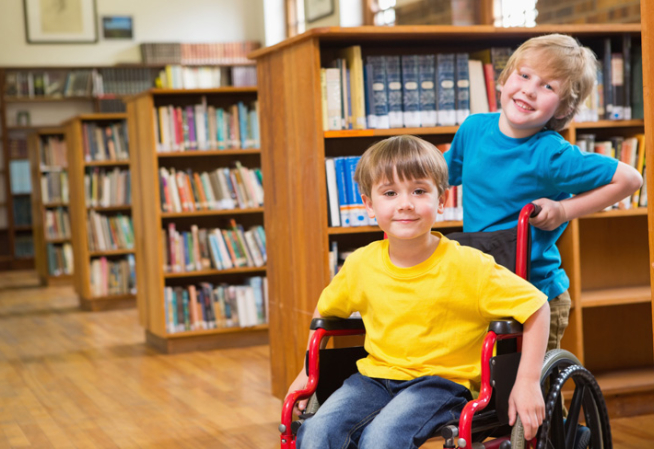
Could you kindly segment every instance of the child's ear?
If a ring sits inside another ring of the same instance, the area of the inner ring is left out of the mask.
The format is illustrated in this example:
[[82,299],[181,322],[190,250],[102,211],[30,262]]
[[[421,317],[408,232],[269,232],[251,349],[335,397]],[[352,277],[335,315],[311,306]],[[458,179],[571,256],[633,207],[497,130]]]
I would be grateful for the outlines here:
[[564,113],[560,113],[554,117],[555,119],[559,120],[563,119],[567,117],[572,113],[573,109],[572,107],[569,107]]
[[370,198],[364,194],[361,195],[365,207],[368,213],[370,219],[371,218],[375,218],[375,214],[373,209],[372,206],[372,202],[371,198]]
[[440,214],[444,214],[444,207],[446,203],[450,193],[449,189],[447,190],[445,190],[445,191],[439,198],[438,210],[436,211]]

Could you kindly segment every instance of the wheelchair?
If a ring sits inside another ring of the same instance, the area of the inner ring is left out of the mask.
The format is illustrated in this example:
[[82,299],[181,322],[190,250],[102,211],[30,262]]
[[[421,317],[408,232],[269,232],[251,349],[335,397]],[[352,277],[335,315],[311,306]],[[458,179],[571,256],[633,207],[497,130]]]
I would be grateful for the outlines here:
[[[573,354],[565,350],[553,350],[546,353],[541,372],[541,387],[545,401],[545,417],[534,440],[525,441],[522,426],[519,420],[512,428],[508,423],[508,399],[515,380],[520,359],[522,324],[512,320],[492,321],[482,345],[481,358],[481,386],[479,396],[466,404],[458,420],[449,422],[435,432],[433,436],[442,435],[445,449],[521,449],[526,447],[540,449],[613,449],[608,413],[602,393],[594,377]],[[309,378],[305,389],[291,393],[283,404],[280,428],[281,449],[294,449],[296,434],[303,421],[313,416],[322,402],[356,371],[356,361],[368,355],[363,347],[320,349],[322,340],[334,336],[349,336],[366,334],[361,318],[322,318],[312,320],[311,329],[315,331],[311,339],[306,360],[306,368]],[[530,237],[529,218],[538,214],[539,207],[529,203],[522,209],[516,229],[483,233],[452,233],[447,237],[493,255],[498,263],[507,267],[526,280],[529,272]],[[293,421],[293,408],[296,402],[310,397],[307,408],[298,421]],[[590,432],[590,441],[579,441],[578,430],[582,416],[584,425]],[[564,402],[567,408],[566,418]]]

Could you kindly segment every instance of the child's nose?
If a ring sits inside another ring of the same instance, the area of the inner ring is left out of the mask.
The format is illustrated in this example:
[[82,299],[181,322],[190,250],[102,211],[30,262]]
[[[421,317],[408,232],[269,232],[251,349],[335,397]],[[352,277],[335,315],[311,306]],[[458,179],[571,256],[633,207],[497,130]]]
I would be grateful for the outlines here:
[[414,206],[410,196],[405,196],[400,203],[400,209],[403,210],[413,210]]

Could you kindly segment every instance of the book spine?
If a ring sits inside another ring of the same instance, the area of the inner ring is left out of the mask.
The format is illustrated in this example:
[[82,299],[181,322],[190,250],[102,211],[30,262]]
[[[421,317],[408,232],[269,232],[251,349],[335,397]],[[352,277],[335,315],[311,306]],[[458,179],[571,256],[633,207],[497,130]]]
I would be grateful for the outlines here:
[[437,125],[436,95],[435,72],[435,59],[434,55],[418,55],[419,81],[420,113],[420,125],[423,127],[433,127]]
[[469,58],[467,53],[457,53],[455,57],[456,63],[456,123],[460,125],[464,122],[466,118],[470,115],[470,84],[468,60]]
[[387,83],[389,124],[390,128],[400,128],[404,126],[403,117],[402,92],[401,65],[399,56],[385,56],[384,58]]
[[401,57],[403,102],[403,119],[405,127],[420,127],[420,101],[419,80],[418,55],[405,55]]
[[437,61],[438,97],[438,102],[437,106],[438,112],[438,121],[440,126],[450,126],[456,124],[455,85],[455,54],[437,54]]
[[369,66],[371,70],[372,96],[371,108],[374,115],[374,123],[376,129],[387,129],[390,127],[389,114],[388,89],[385,59],[383,56],[375,56],[373,57],[368,57]]

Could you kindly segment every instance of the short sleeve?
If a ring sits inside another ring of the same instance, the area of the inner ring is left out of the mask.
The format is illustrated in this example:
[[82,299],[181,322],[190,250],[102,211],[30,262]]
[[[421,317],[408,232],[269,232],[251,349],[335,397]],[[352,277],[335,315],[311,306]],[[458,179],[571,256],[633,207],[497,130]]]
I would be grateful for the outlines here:
[[486,282],[482,282],[479,305],[480,313],[489,321],[506,318],[512,318],[523,323],[547,302],[547,296],[540,291],[531,284],[500,265],[494,263],[489,265]]
[[346,260],[343,266],[329,284],[322,292],[319,299],[317,308],[319,313],[323,316],[330,316],[343,318],[347,318],[354,312],[350,295],[350,290],[348,287],[348,275],[350,268],[348,261],[352,256],[351,254]]
[[581,151],[577,146],[564,142],[556,151],[552,152],[549,163],[549,180],[557,190],[572,194],[582,193],[610,183],[618,166],[618,160],[603,155]]

